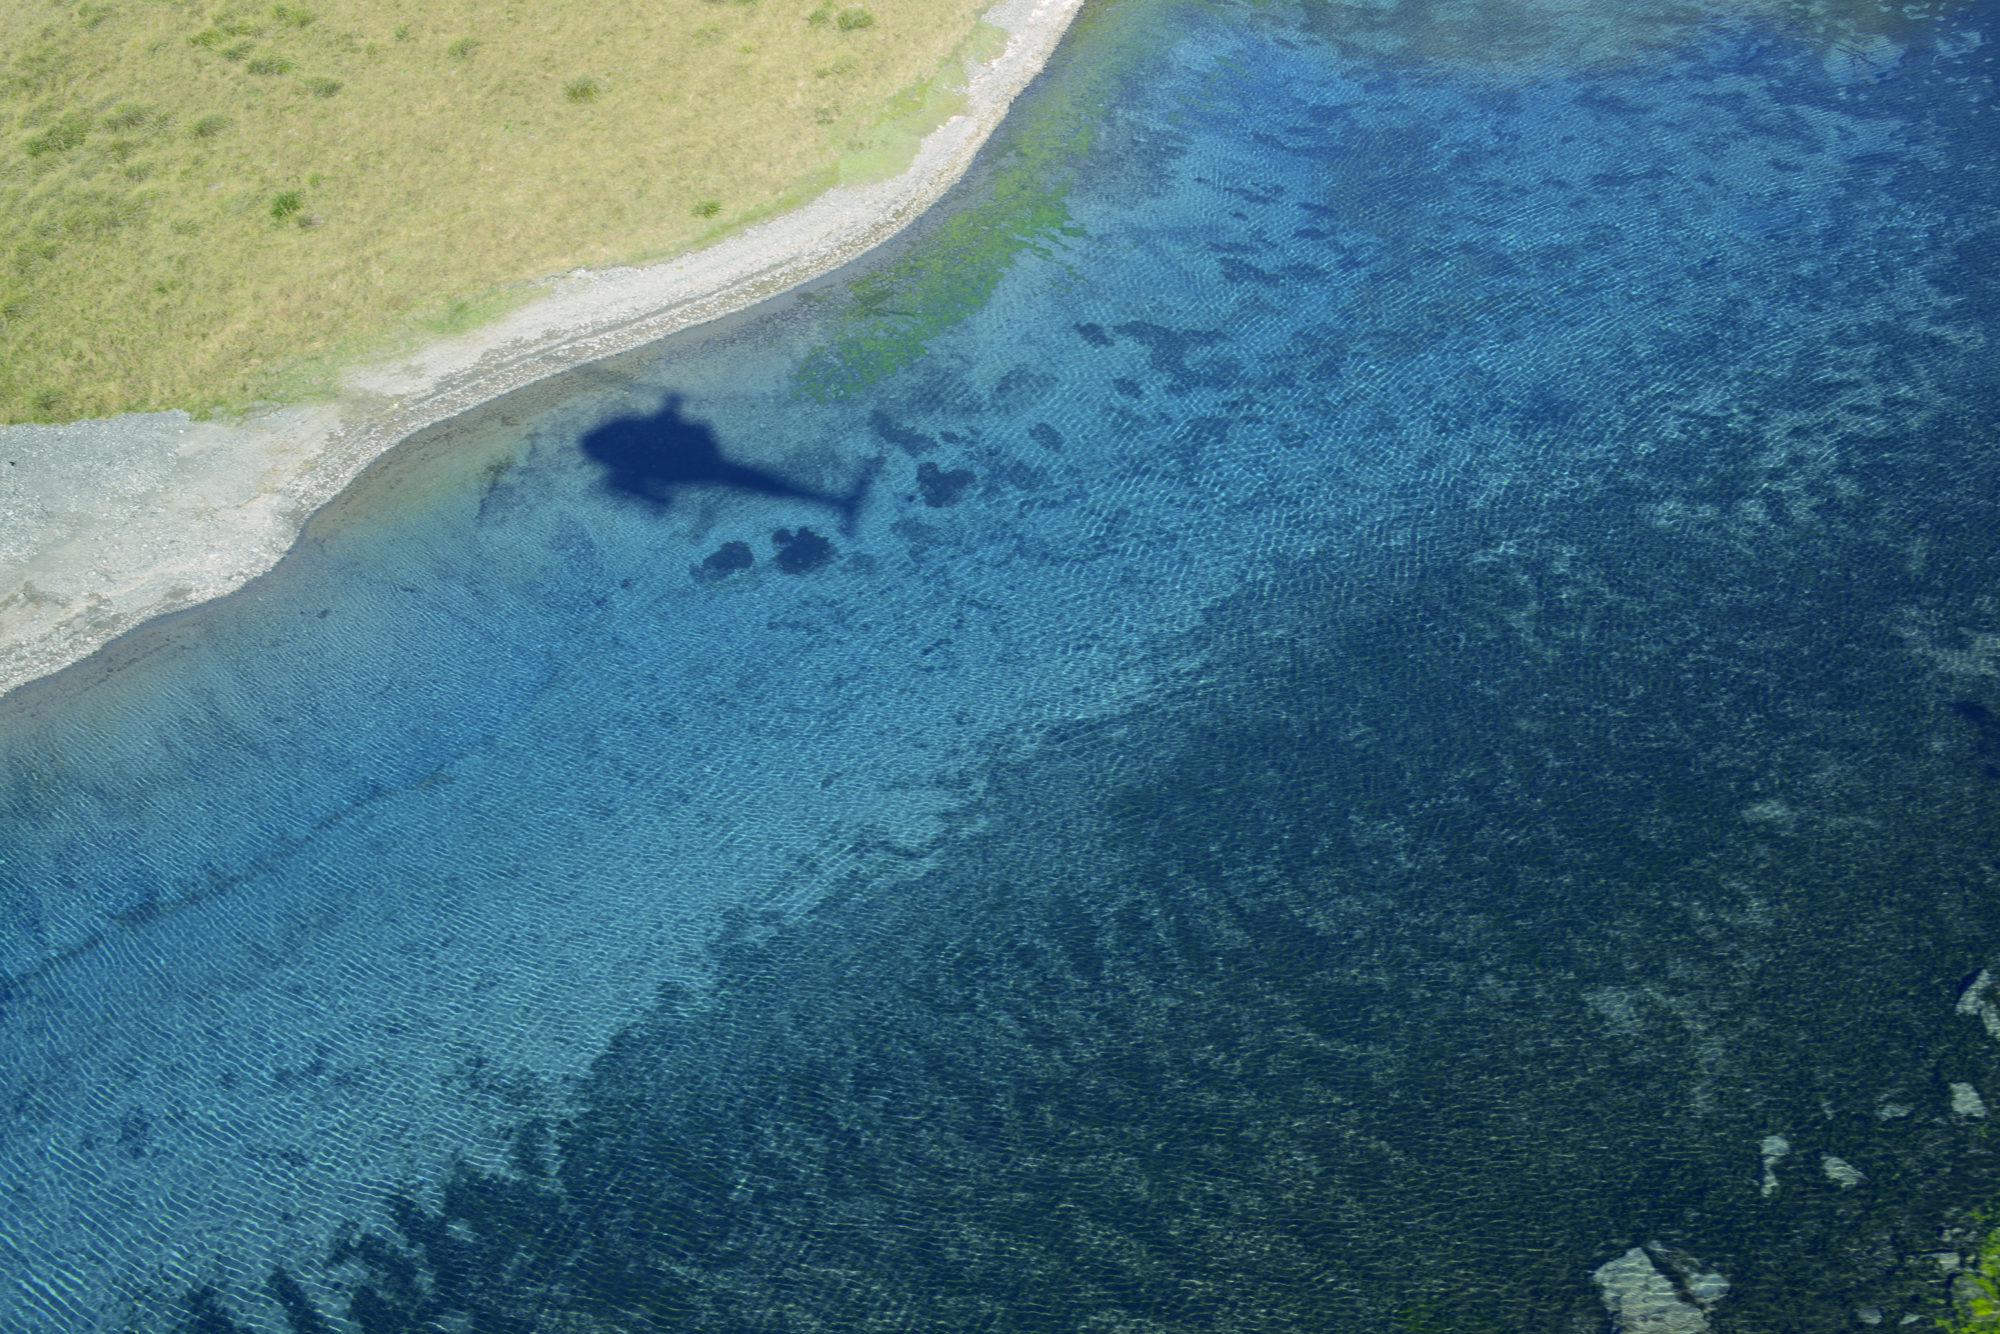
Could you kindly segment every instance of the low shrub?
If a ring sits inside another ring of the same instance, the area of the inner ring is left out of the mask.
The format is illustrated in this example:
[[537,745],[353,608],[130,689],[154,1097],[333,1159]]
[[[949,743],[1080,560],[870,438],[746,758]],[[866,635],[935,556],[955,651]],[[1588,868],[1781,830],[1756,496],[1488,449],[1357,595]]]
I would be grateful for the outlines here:
[[464,59],[478,49],[481,43],[469,35],[455,40],[447,49],[448,54],[455,58]]
[[26,141],[23,148],[31,158],[67,152],[81,145],[91,129],[90,116],[73,112],[63,116],[46,129]]
[[277,75],[291,72],[295,67],[294,62],[283,56],[270,55],[251,60],[245,67],[247,72],[258,75]]
[[572,79],[565,83],[563,91],[567,100],[573,103],[586,103],[596,100],[601,90],[596,79],[586,74]]
[[154,129],[163,128],[169,118],[162,116],[148,105],[134,102],[124,102],[102,120],[103,128],[115,131],[128,130],[150,125]]
[[875,22],[874,16],[864,8],[856,6],[841,10],[836,19],[836,26],[842,31],[852,31],[871,27]]
[[337,94],[344,86],[341,81],[325,77],[308,77],[303,81],[308,90],[316,97],[330,98]]
[[303,28],[311,24],[316,18],[314,11],[303,7],[279,3],[272,6],[271,12],[274,19],[283,24],[297,28]]
[[693,205],[690,211],[695,216],[703,218],[709,218],[719,214],[721,207],[720,201],[712,199],[700,201]]
[[301,214],[304,209],[304,199],[299,191],[286,190],[273,195],[269,205],[269,213],[274,222],[280,222]]
[[231,123],[228,117],[218,114],[211,114],[198,119],[190,127],[190,132],[194,138],[207,140],[216,138],[228,129]]

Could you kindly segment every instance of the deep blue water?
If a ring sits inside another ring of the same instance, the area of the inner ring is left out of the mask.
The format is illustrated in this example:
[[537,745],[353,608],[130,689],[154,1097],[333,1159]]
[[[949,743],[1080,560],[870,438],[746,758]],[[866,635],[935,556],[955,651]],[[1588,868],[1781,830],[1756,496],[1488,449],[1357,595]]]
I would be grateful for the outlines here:
[[[1993,140],[1996,9],[1688,13],[1110,2],[1092,8],[963,187],[904,243],[799,296],[508,398],[384,459],[267,578],[0,702],[4,1134],[0,1142],[0,1328],[50,1331],[1603,1330],[1592,1270],[1636,1244],[1729,1279],[1716,1330],[1820,1330],[1944,1310],[1940,1264],[2000,1193],[1987,1119],[1952,1111],[1954,1083],[2000,1100],[2000,1046],[1953,1002],[2000,953],[2000,427],[2000,226]],[[682,487],[655,504],[608,488],[578,440],[671,394],[734,462],[833,496],[872,476],[858,513],[742,489]]]

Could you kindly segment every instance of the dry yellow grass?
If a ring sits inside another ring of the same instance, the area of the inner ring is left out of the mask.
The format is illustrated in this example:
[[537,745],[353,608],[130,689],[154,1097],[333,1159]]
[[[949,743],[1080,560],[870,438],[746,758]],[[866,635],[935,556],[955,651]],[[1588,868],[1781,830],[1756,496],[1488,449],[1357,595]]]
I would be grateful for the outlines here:
[[508,0],[318,0],[226,8],[172,0],[0,0],[0,292],[0,421],[59,420],[162,407],[229,408],[275,392],[286,368],[329,361],[415,328],[464,326],[520,298],[527,280],[566,269],[664,255],[806,197],[848,168],[886,170],[915,122],[947,111],[938,95],[977,40],[980,0],[732,0],[560,0],[534,5]]

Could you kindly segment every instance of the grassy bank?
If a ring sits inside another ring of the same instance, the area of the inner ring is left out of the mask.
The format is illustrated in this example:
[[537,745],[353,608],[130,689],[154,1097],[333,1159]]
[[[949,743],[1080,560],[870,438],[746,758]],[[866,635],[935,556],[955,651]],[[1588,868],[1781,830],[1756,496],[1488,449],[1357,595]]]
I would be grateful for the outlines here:
[[0,421],[59,420],[159,408],[226,409],[302,388],[302,371],[402,335],[465,327],[525,297],[529,279],[571,268],[666,255],[803,198],[843,175],[879,175],[905,161],[919,120],[942,118],[959,58],[980,52],[977,0],[610,0],[525,6],[506,0],[309,0],[228,8],[169,0],[0,0],[0,334]]

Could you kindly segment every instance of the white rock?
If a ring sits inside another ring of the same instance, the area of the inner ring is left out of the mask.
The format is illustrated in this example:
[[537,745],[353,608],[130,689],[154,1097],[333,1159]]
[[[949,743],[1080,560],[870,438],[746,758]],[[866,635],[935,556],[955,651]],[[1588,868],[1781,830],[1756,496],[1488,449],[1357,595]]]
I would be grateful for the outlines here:
[[1683,1300],[1672,1281],[1659,1271],[1643,1247],[1635,1247],[1601,1266],[1592,1275],[1611,1320],[1613,1334],[1706,1334],[1711,1329],[1704,1310]]
[[1955,1082],[1949,1085],[1951,1111],[1958,1116],[1982,1118],[1987,1114],[1985,1103],[1975,1087],[1969,1083]]
[[1710,1309],[1728,1293],[1730,1283],[1720,1272],[1706,1271],[1696,1256],[1653,1240],[1644,1247],[1650,1259],[1671,1277],[1680,1279],[1679,1289],[1684,1297],[1705,1310]]
[[1727,1295],[1730,1285],[1726,1277],[1718,1272],[1709,1271],[1694,1273],[1687,1276],[1685,1285],[1689,1298],[1705,1309],[1710,1308]]
[[1774,1169],[1777,1162],[1792,1151],[1789,1142],[1783,1135],[1771,1135],[1764,1138],[1760,1146],[1763,1170],[1761,1193],[1765,1198],[1775,1193],[1780,1184]]
[[1961,993],[1955,1008],[1958,1014],[1979,1018],[1992,1038],[2000,1039],[2000,1004],[1994,994],[1996,980],[1990,971],[1983,968]]
[[1853,1187],[1865,1180],[1865,1176],[1861,1171],[1837,1156],[1825,1155],[1822,1160],[1822,1167],[1826,1176],[1844,1189]]

